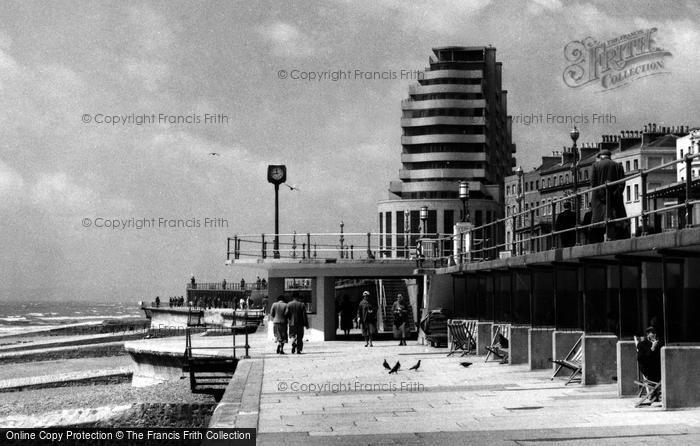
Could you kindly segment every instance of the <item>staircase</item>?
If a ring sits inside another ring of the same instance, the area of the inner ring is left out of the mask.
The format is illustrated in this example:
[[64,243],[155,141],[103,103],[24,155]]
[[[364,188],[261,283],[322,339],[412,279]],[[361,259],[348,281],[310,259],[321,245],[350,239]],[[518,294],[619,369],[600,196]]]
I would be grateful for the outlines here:
[[393,316],[392,307],[399,293],[404,296],[404,301],[408,308],[409,319],[407,323],[408,332],[416,331],[415,322],[413,319],[413,310],[408,297],[408,291],[405,282],[401,279],[383,279],[382,282],[384,298],[384,304],[381,331],[386,332],[393,332]]

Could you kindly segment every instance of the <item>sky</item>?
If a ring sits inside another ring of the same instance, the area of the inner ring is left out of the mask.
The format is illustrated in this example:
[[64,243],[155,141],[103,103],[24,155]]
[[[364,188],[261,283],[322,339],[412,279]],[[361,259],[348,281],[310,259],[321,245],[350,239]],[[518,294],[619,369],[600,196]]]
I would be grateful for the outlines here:
[[[614,116],[616,122],[580,124],[580,143],[599,141],[600,135],[640,129],[646,123],[699,126],[700,4],[693,1],[605,1],[375,0],[332,1],[74,2],[9,1],[0,3],[0,300],[144,300],[182,294],[192,273],[200,282],[251,280],[262,271],[225,265],[227,236],[274,231],[274,193],[266,178],[267,164],[287,164],[289,182],[300,190],[280,189],[280,232],[338,232],[341,220],[348,232],[377,231],[376,202],[387,198],[388,183],[399,176],[401,147],[400,104],[413,80],[400,78],[401,70],[424,70],[434,46],[496,46],[511,115]],[[665,59],[665,75],[645,77],[620,88],[604,91],[594,85],[570,89],[563,81],[566,44],[589,37],[602,41],[647,28],[656,28],[655,43],[672,54]],[[541,157],[570,144],[568,123],[520,123],[513,126],[517,163],[527,170],[535,167]],[[397,73],[394,79],[328,79],[336,71]],[[199,221],[199,227],[135,227],[138,219]],[[132,228],[105,227],[110,220],[132,221]],[[137,116],[155,116],[154,121],[136,125]],[[205,226],[206,219],[224,219],[226,224]],[[307,80],[310,72],[326,78]],[[112,115],[128,120],[113,124]],[[207,115],[221,119],[204,122]]]

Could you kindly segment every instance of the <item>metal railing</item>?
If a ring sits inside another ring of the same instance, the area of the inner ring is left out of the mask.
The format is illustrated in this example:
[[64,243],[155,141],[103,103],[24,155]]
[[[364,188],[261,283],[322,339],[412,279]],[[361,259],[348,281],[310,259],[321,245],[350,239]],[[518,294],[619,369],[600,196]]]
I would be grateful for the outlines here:
[[240,282],[228,282],[225,284],[222,282],[197,282],[193,283],[189,282],[186,287],[187,290],[196,290],[200,291],[203,290],[226,291],[238,291],[259,290],[266,289],[267,285],[266,283],[248,282],[244,283],[242,287]]
[[420,241],[441,236],[435,233],[429,237],[422,233],[403,232],[397,233],[347,233],[333,233],[279,234],[278,250],[274,249],[274,234],[248,234],[236,235],[227,239],[227,260],[238,260],[245,257],[263,259],[324,260],[334,259],[344,261],[362,261],[382,259],[415,259],[420,248]]
[[[650,233],[649,216],[672,212],[681,209],[685,210],[683,217],[678,219],[678,228],[692,227],[693,221],[693,206],[700,202],[691,198],[693,185],[692,170],[693,160],[700,159],[700,154],[689,154],[683,158],[646,169],[641,169],[622,179],[573,192],[569,195],[554,199],[549,203],[531,207],[528,209],[477,227],[472,228],[468,231],[471,243],[469,251],[470,259],[460,257],[460,261],[475,260],[489,260],[494,258],[502,251],[509,251],[514,255],[541,251],[536,242],[549,239],[554,247],[558,235],[574,232],[578,244],[582,231],[593,229],[604,228],[604,241],[611,240],[614,224],[639,218],[641,222],[641,235]],[[611,215],[611,206],[606,204],[604,221],[582,225],[578,218],[574,227],[561,230],[555,229],[557,203],[574,200],[574,209],[580,209],[581,196],[601,190],[605,190],[605,203],[611,203],[612,188],[626,183],[637,178],[641,178],[641,191],[640,198],[642,209],[640,213],[617,218]],[[685,184],[685,198],[684,202],[649,210],[647,181],[650,173],[667,169],[685,162],[686,173]],[[535,235],[535,216],[543,213],[537,211],[551,207],[551,219],[541,220],[551,224],[551,229],[548,233]],[[509,243],[504,236],[502,241],[495,241],[489,234],[505,234],[506,222],[509,222],[512,229],[512,239]],[[516,231],[523,235],[527,229],[530,235],[516,240]],[[481,241],[479,248],[474,245],[474,241]],[[529,224],[522,224],[525,218],[529,219]],[[503,232],[499,230],[503,225]],[[529,247],[526,251],[523,246]]]
[[[664,204],[662,208],[649,209],[648,175],[665,170],[684,162],[687,173],[691,173],[693,161],[700,159],[700,154],[689,154],[682,159],[676,160],[647,169],[637,169],[624,178],[597,186],[574,191],[567,195],[476,227],[472,227],[457,234],[401,232],[397,233],[304,233],[281,234],[275,250],[274,234],[245,234],[227,238],[227,260],[232,261],[247,257],[262,259],[269,259],[365,261],[379,259],[416,260],[418,267],[425,265],[436,267],[454,263],[491,260],[505,253],[516,255],[552,249],[561,235],[574,232],[576,244],[580,242],[582,233],[595,229],[602,229],[605,241],[613,238],[611,233],[616,223],[631,221],[636,218],[641,221],[640,231],[643,236],[650,232],[649,217],[685,210],[678,220],[678,228],[692,227],[693,221],[693,208],[700,200],[692,199],[693,184],[700,185],[700,179],[687,174],[685,180],[685,200],[675,204]],[[611,206],[605,206],[605,217],[603,221],[583,225],[577,217],[574,227],[559,230],[555,228],[557,217],[557,204],[572,200],[578,217],[587,194],[604,191],[606,203],[610,203],[614,188],[637,178],[641,178],[641,213],[619,217],[611,215]],[[540,222],[551,226],[546,233],[536,234],[536,215]],[[512,240],[506,240],[506,229],[508,225],[512,230]],[[546,214],[540,211],[546,209],[552,212],[545,218],[541,218]]]

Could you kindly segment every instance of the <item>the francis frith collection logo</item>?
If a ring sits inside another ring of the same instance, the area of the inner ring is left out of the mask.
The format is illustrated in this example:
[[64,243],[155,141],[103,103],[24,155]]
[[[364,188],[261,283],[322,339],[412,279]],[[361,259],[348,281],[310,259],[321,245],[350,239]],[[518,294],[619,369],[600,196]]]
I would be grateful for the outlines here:
[[673,56],[670,52],[655,45],[654,37],[658,28],[651,28],[633,32],[602,42],[598,41],[591,37],[568,43],[564,50],[565,58],[570,65],[565,68],[563,75],[563,79],[566,85],[572,88],[597,85],[604,91],[626,86],[634,81],[645,77],[668,73],[665,58]]

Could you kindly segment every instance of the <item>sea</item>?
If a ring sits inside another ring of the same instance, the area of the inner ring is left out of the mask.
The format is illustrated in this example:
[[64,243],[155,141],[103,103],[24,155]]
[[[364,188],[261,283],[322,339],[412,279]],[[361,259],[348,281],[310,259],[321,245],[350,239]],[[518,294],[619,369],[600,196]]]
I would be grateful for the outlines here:
[[137,302],[101,303],[78,301],[73,302],[69,301],[53,302],[49,301],[19,302],[4,302],[0,304],[0,335],[20,333],[42,329],[59,328],[66,325],[85,324],[96,324],[108,319],[124,319],[138,317],[144,317],[143,311],[139,309]]

